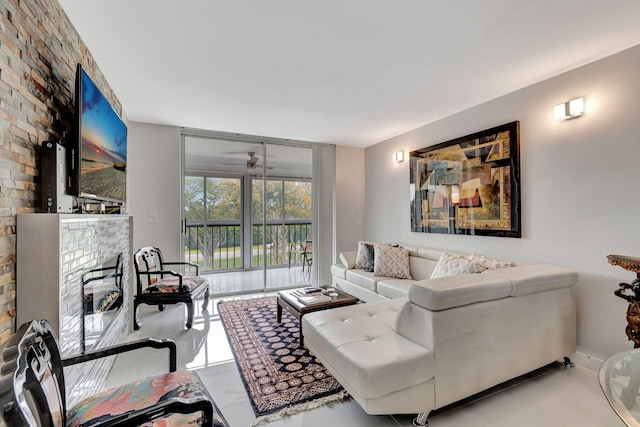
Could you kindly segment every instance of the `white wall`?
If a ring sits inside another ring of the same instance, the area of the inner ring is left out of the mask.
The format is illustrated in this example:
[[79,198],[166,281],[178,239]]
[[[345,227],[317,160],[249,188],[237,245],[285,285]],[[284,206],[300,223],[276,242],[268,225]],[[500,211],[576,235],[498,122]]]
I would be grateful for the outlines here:
[[[128,213],[133,216],[133,241],[134,251],[143,246],[153,245],[161,248],[167,260],[180,260],[180,230],[182,214],[180,209],[181,185],[181,129],[177,127],[163,126],[129,121],[128,128],[128,177]],[[333,178],[337,173],[333,165],[334,150],[319,145],[314,152],[316,156],[321,157],[316,171],[319,175],[313,177],[318,190],[319,208],[314,217],[318,234],[314,240],[320,242],[316,249],[318,258],[314,260],[314,268],[318,268],[317,283],[327,284],[331,282],[330,266],[334,259],[333,249],[334,245],[333,190],[337,187],[346,194],[350,194],[350,200],[344,200],[340,206],[346,212],[356,212],[360,224],[354,226],[337,224],[334,229],[341,230],[340,236],[348,236],[348,248],[354,247],[363,234],[364,227],[361,214],[364,197],[364,149],[343,148],[349,153],[348,162],[353,164],[343,164],[340,174],[349,178],[338,186]],[[152,216],[158,220],[154,223],[150,221]]]
[[[626,302],[612,295],[619,282],[634,280],[634,274],[607,263],[606,254],[640,255],[638,216],[640,211],[638,167],[640,160],[640,45],[628,50],[422,127],[365,149],[365,180],[366,222],[364,239],[392,241],[470,252],[476,252],[528,262],[551,263],[569,267],[579,271],[578,294],[578,350],[599,359],[633,346],[624,333]],[[522,218],[523,229],[521,239],[417,233],[410,232],[409,199],[409,161],[395,165],[391,160],[392,153],[401,149],[407,152],[516,120],[520,120]],[[585,115],[578,119],[562,122],[553,119],[554,105],[581,96],[585,97]]]
[[357,242],[364,237],[365,223],[364,194],[365,190],[364,173],[364,149],[360,148],[341,146],[336,146],[336,253],[349,250],[354,250],[357,246]]
[[[180,245],[181,219],[180,199],[181,191],[181,163],[180,128],[134,122],[130,122],[128,129],[128,162],[131,167],[127,168],[129,185],[128,206],[128,213],[133,216],[133,251],[148,245],[160,247],[167,260],[181,260],[179,249]],[[152,217],[158,221],[152,222]]]

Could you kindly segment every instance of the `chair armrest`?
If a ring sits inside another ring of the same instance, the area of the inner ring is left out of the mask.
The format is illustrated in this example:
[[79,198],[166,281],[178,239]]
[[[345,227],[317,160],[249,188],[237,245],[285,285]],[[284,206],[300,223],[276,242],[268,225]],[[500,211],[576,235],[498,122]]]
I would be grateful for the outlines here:
[[163,266],[166,265],[186,265],[194,267],[196,270],[196,275],[199,275],[199,267],[196,263],[188,262],[162,262]]
[[180,273],[176,272],[172,270],[156,270],[158,271],[153,271],[141,272],[138,274],[143,275],[149,275],[147,276],[156,275],[170,275],[178,277],[184,276]]
[[101,423],[100,427],[115,426],[120,426],[135,427],[164,416],[177,413],[182,414],[189,414],[202,411],[203,415],[203,421],[202,425],[206,427],[213,427],[213,405],[211,401],[203,397],[189,402],[177,400],[170,400],[118,416]]
[[114,346],[104,348],[67,358],[61,360],[63,367],[94,360],[115,355],[142,348],[151,348],[160,349],[165,348],[169,349],[169,372],[175,372],[177,368],[177,348],[174,341],[166,339],[161,340],[150,338],[146,338]]

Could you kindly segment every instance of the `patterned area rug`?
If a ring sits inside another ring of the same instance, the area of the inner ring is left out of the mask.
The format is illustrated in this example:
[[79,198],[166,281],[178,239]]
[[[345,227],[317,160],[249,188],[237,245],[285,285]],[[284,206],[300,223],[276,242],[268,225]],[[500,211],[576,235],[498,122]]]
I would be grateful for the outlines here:
[[277,297],[267,297],[243,300],[225,301],[219,302],[218,309],[239,370],[257,419],[255,425],[271,421],[349,397],[342,387],[316,358],[306,348],[298,349],[299,322],[283,309],[282,324],[276,322]]

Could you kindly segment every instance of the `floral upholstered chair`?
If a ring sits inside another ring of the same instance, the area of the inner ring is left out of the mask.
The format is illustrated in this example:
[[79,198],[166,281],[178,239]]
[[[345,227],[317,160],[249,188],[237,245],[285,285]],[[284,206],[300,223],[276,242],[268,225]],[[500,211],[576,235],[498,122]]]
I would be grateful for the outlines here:
[[[3,348],[0,369],[0,424],[18,427],[97,426],[196,426],[229,427],[196,374],[189,371],[176,371],[176,345],[170,340],[145,339],[103,349],[66,359],[61,358],[55,337],[48,322],[42,320],[24,323]],[[170,373],[135,381],[84,399],[69,409],[66,408],[66,394],[63,367],[85,362],[137,349],[143,347],[168,348],[170,352]]]
[[[193,263],[185,262],[167,262],[163,260],[162,252],[156,247],[149,246],[139,249],[134,256],[134,263],[137,280],[137,292],[134,298],[134,329],[139,329],[137,309],[139,304],[157,305],[161,312],[166,304],[184,303],[187,307],[187,315],[186,328],[192,328],[194,312],[193,306],[195,299],[204,295],[203,309],[206,310],[209,302],[209,286],[207,280],[199,276],[199,266]],[[184,268],[191,268],[195,270],[195,274],[186,274],[169,269],[170,266],[178,266]]]

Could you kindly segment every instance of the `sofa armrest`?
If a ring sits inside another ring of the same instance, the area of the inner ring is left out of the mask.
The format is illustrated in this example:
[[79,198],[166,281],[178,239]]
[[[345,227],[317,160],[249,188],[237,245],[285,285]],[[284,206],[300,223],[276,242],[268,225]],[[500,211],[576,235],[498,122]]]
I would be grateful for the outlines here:
[[407,339],[430,350],[434,350],[434,334],[432,317],[434,312],[412,303],[411,301],[406,301],[399,308],[395,319],[394,329],[398,334]]
[[353,269],[355,266],[355,264],[357,253],[356,251],[343,251],[345,252],[341,252],[339,256],[340,260],[344,266],[348,269]]

